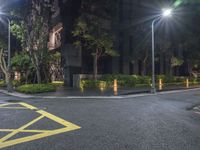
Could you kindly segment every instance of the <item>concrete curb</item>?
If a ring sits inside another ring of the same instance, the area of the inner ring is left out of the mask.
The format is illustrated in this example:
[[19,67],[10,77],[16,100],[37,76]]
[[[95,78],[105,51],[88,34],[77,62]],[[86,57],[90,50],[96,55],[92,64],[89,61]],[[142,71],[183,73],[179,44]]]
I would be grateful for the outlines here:
[[0,93],[6,94],[7,95],[16,97],[20,98],[24,98],[39,99],[95,99],[93,98],[98,99],[114,99],[131,98],[142,97],[146,96],[161,95],[167,94],[180,93],[184,92],[200,90],[200,88],[196,88],[192,89],[179,90],[167,91],[159,92],[155,94],[144,93],[146,94],[136,94],[120,96],[68,96],[64,97],[50,96],[36,96],[23,94],[16,92],[14,92],[10,93],[5,90],[0,90]]

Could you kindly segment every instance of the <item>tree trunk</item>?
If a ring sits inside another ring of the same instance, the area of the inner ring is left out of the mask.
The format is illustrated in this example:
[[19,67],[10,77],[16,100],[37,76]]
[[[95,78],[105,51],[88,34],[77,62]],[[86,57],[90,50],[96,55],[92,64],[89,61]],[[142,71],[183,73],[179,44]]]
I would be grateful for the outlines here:
[[141,71],[141,75],[143,76],[147,75],[146,74],[147,60],[148,56],[145,56],[144,60],[142,62]]
[[190,77],[192,75],[192,71],[193,67],[191,66],[193,66],[191,61],[189,59],[188,62],[188,72]]
[[146,75],[146,62],[142,62],[141,71],[141,75],[144,76]]
[[39,68],[37,68],[36,71],[37,76],[37,80],[38,84],[41,84],[41,76]]
[[94,80],[97,80],[98,68],[98,60],[97,49],[95,53],[93,56],[93,74]]
[[160,74],[164,74],[164,57],[162,52],[161,51],[160,58]]
[[9,80],[8,75],[8,70],[5,59],[3,56],[3,49],[1,49],[0,52],[0,68],[4,74],[5,78],[5,82],[8,83],[8,78]]

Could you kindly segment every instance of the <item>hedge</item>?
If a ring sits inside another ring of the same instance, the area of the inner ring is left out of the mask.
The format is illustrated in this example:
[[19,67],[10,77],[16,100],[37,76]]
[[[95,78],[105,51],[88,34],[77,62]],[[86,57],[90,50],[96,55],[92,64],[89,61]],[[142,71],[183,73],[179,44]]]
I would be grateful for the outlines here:
[[25,85],[24,85],[17,87],[16,91],[23,93],[30,94],[41,93],[48,92],[52,92],[56,91],[56,87],[54,85],[50,84],[27,84]]
[[103,75],[101,79],[94,81],[96,80],[81,80],[80,87],[81,88],[96,88],[103,87],[101,88],[111,87],[113,86],[113,82],[116,78],[117,80],[119,88],[120,87],[135,87],[137,85],[143,85],[150,86],[150,84],[151,78],[149,76],[145,76],[129,75]]
[[[20,81],[17,80],[13,80],[12,83],[13,86],[16,87],[20,85]],[[0,80],[0,87],[6,87],[6,82],[4,80]]]
[[[113,82],[116,78],[119,87],[150,87],[151,83],[151,76],[145,76],[133,75],[129,75],[113,74],[115,75],[107,74],[109,75],[104,75],[99,79],[95,81],[96,80],[85,79],[87,80],[81,80],[80,87],[81,88],[98,88],[103,86],[104,88],[109,87],[113,87]],[[174,84],[178,84],[185,83],[188,77],[186,77],[180,76],[180,77],[165,75],[157,75],[156,78],[156,83],[158,83],[160,78],[161,79],[163,80],[163,83]],[[189,78],[190,82],[193,83],[200,83],[200,78],[194,79],[196,78]]]

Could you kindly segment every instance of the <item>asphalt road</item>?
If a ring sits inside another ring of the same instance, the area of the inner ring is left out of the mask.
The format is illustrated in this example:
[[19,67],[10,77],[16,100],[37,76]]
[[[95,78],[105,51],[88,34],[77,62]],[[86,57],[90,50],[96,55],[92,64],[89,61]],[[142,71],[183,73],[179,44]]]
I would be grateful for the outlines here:
[[[133,98],[113,99],[21,99],[0,94],[0,103],[6,103],[6,105],[0,107],[0,131],[4,129],[19,129],[6,132],[0,132],[0,145],[7,144],[9,145],[1,149],[10,150],[200,150],[200,114],[196,113],[190,108],[200,105],[200,90],[185,92],[178,93],[166,94]],[[49,130],[44,134],[47,134],[58,129],[63,128],[63,120],[59,123],[53,120],[59,120],[59,118],[76,125],[82,128],[80,128],[41,138],[36,139],[32,138],[39,133],[23,132],[23,130]],[[56,116],[49,118],[44,118],[26,128],[22,129],[23,126],[41,115],[35,112],[39,110],[42,110]],[[28,110],[30,109],[20,109],[19,102],[22,102],[30,106],[34,106],[38,109]],[[17,140],[28,136],[30,141],[24,142],[25,139]],[[5,136],[11,133],[11,137],[6,139]],[[16,106],[13,102],[17,102]]]

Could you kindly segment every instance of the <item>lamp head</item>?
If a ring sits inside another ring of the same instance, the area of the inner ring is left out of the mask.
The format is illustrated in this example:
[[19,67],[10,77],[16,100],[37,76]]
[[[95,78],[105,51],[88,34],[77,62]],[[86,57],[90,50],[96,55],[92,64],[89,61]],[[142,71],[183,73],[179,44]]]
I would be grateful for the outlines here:
[[172,15],[172,9],[170,8],[166,8],[162,10],[162,16],[165,17],[171,17]]

